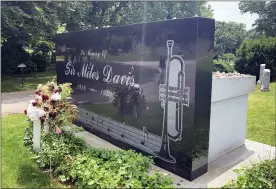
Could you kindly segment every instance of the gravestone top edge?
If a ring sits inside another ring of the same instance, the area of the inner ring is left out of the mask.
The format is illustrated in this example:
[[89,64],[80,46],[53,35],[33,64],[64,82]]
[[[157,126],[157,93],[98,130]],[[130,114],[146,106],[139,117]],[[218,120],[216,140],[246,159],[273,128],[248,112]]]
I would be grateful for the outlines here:
[[63,35],[68,35],[74,33],[80,32],[95,31],[101,30],[112,29],[128,26],[134,26],[144,24],[148,24],[164,22],[170,21],[174,21],[189,20],[196,20],[203,19],[213,21],[215,22],[215,19],[211,18],[199,17],[188,17],[184,18],[170,19],[156,21],[144,22],[129,24],[125,24],[121,25],[113,26],[98,28],[87,29],[71,31],[67,32],[61,33],[56,34],[56,37],[61,37]]

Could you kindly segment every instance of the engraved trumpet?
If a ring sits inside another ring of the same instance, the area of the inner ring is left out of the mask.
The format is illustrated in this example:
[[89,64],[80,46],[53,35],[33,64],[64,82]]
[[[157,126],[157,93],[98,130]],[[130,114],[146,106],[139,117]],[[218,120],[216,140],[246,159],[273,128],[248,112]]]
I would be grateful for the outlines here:
[[[179,56],[172,56],[172,49],[174,44],[174,40],[167,40],[167,60],[166,71],[165,94],[165,98],[161,103],[164,110],[163,119],[162,138],[162,142],[160,151],[155,153],[156,156],[164,161],[171,163],[175,163],[176,161],[174,157],[170,153],[170,148],[169,144],[170,140],[176,141],[180,141],[182,136],[182,130],[183,118],[182,114],[183,110],[183,105],[182,100],[179,100],[179,96],[181,99],[181,93],[184,89],[185,79],[184,67],[184,63],[183,59]],[[177,86],[170,86],[170,68],[172,62],[176,62],[180,64],[181,69],[177,74]],[[175,125],[173,126],[168,124],[168,119],[170,111],[168,110],[175,111]],[[172,92],[173,96],[169,94],[173,91],[178,93],[173,93]],[[172,109],[175,108],[175,110]],[[169,107],[170,104],[170,109]]]

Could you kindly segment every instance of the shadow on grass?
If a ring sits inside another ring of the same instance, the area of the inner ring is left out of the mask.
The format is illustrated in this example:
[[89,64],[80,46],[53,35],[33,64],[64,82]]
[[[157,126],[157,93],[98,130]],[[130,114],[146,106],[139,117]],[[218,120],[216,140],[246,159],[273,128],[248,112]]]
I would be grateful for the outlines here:
[[28,188],[48,187],[50,186],[50,178],[49,173],[45,173],[43,172],[38,168],[31,165],[26,164],[22,164],[18,169],[18,174],[17,183],[22,186]]

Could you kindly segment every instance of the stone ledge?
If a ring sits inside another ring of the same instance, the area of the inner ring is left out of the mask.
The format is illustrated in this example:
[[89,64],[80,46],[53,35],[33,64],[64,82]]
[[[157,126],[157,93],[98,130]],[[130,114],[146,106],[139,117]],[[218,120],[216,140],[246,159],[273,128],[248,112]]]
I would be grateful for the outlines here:
[[247,76],[243,77],[237,76],[232,76],[230,77],[213,77],[212,86],[212,97],[211,102],[214,102],[231,98],[239,96],[246,95],[254,91],[255,89],[256,76]]

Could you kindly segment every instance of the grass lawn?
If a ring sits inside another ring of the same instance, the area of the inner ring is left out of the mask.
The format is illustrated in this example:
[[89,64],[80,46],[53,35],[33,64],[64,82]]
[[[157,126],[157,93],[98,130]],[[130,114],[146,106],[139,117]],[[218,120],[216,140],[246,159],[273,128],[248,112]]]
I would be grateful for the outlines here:
[[275,129],[275,121],[276,117],[275,112],[275,87],[276,83],[270,83],[271,91],[265,92],[261,92],[259,87],[257,85],[255,92],[249,95],[248,109],[247,126],[247,138],[251,140],[263,143],[270,145],[275,146],[275,140],[276,136]]
[[24,77],[24,84],[22,89],[21,84],[21,75],[19,74],[14,75],[10,76],[2,76],[1,79],[1,91],[2,93],[9,92],[23,91],[25,90],[36,89],[38,84],[43,84],[47,82],[52,80],[55,75],[56,77],[56,73],[55,69],[52,68],[45,72],[41,72],[26,74]]
[[31,154],[27,148],[23,144],[24,132],[27,125],[26,116],[22,114],[18,115],[14,115],[2,117],[2,161],[1,165],[2,169],[2,188],[60,188],[64,186],[50,178],[49,173],[45,173],[40,170],[35,161],[31,159]]

